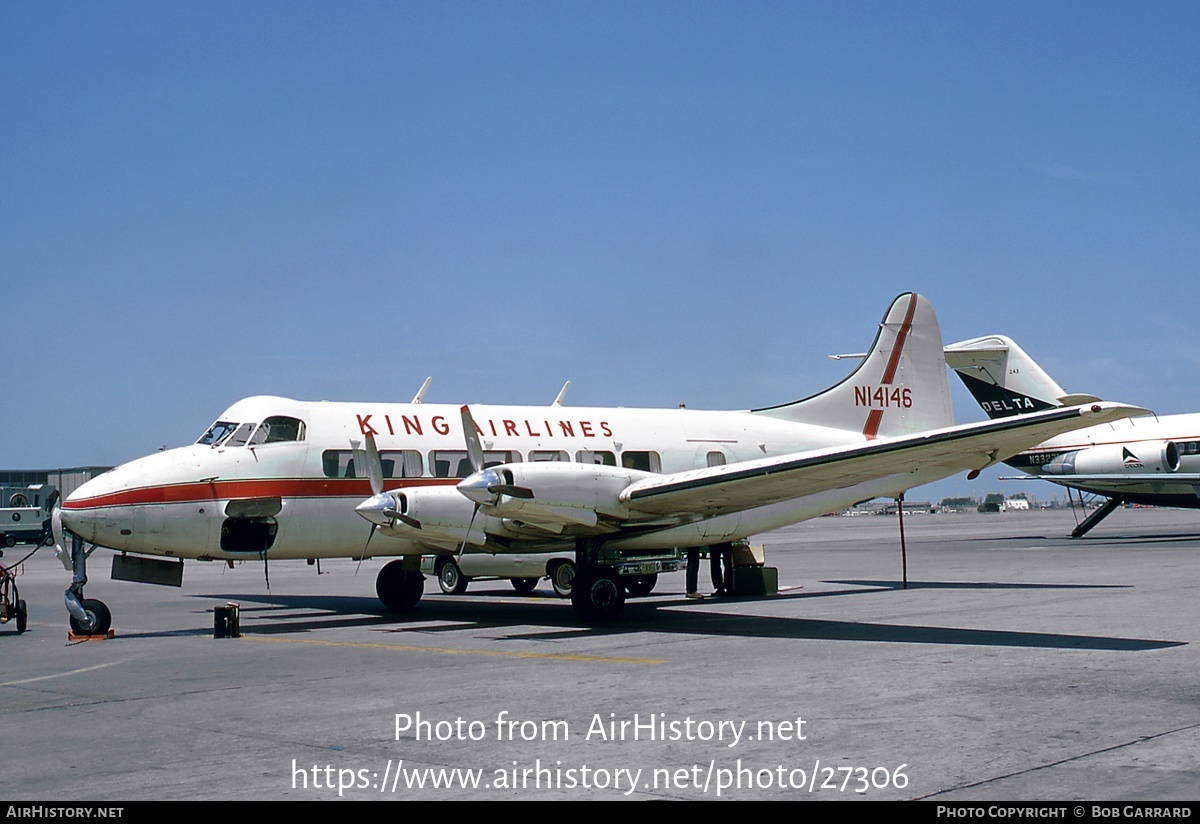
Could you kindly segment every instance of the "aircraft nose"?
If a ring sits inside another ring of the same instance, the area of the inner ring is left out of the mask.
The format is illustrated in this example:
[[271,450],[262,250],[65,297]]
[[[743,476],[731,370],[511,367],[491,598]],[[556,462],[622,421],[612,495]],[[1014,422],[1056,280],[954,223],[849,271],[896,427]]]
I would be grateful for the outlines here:
[[90,536],[93,531],[94,519],[91,513],[86,510],[80,510],[66,509],[65,506],[70,503],[70,495],[60,508],[59,520],[61,527],[75,534],[90,540]]
[[89,542],[114,549],[126,549],[133,530],[134,508],[121,506],[119,498],[124,487],[110,472],[83,483],[61,503],[61,526]]

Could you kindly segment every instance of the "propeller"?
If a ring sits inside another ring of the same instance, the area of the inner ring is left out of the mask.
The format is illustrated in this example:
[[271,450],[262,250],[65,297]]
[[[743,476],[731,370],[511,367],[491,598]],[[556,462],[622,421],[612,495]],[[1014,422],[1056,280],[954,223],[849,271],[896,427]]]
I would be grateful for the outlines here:
[[496,505],[502,494],[527,499],[533,498],[533,492],[527,488],[505,483],[505,479],[495,469],[485,467],[484,453],[479,437],[479,432],[468,405],[463,405],[460,410],[466,446],[473,473],[457,485],[457,490],[474,503],[472,514],[463,542],[458,553],[460,557],[464,551],[475,519],[482,505]]
[[475,503],[476,510],[483,505],[495,505],[502,494],[528,500],[534,497],[533,491],[528,488],[508,483],[499,471],[484,466],[484,455],[476,426],[468,406],[464,405],[461,409],[463,425],[469,460],[474,473],[457,484],[457,489],[466,497]]
[[382,465],[373,434],[367,434],[365,451],[359,442],[352,440],[351,445],[355,455],[356,466],[365,466],[367,477],[371,488],[372,496],[358,505],[354,510],[372,524],[372,529],[367,541],[368,545],[375,529],[381,526],[391,526],[398,520],[413,528],[420,529],[421,525],[418,520],[400,512],[395,497],[390,493],[384,491]]

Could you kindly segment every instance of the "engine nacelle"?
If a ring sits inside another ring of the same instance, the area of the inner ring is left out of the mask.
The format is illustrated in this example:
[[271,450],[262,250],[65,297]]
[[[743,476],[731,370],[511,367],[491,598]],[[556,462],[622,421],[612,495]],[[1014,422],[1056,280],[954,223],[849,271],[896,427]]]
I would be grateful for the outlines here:
[[596,525],[600,516],[618,520],[627,520],[632,513],[619,499],[620,493],[631,484],[654,474],[643,471],[605,465],[558,462],[509,463],[493,468],[504,484],[531,491],[532,499],[502,493],[494,503],[483,508],[494,516],[535,523],[591,527]]
[[[465,539],[468,544],[482,546],[486,540],[484,525],[485,518],[481,515],[475,518],[475,524],[471,524],[475,505],[452,486],[433,486],[429,487],[412,487],[388,492],[396,503],[396,510],[405,518],[397,519],[387,529],[396,535],[415,540],[441,544],[461,544]],[[470,535],[466,534],[470,525]]]
[[1076,475],[1107,475],[1172,473],[1180,468],[1180,458],[1178,449],[1172,441],[1140,441],[1123,444],[1107,444],[1074,451],[1057,457],[1043,466],[1042,470],[1045,474],[1065,476]]

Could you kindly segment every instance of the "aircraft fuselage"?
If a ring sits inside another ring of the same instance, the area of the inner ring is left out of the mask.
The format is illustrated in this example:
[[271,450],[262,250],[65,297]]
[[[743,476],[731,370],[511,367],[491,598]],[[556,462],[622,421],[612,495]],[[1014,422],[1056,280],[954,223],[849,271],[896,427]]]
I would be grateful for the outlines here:
[[[452,489],[469,472],[459,408],[451,405],[311,402],[264,396],[242,400],[225,411],[200,443],[152,454],[118,467],[78,488],[63,504],[63,525],[89,542],[115,550],[183,558],[236,559],[268,554],[273,558],[360,557],[369,531],[354,506],[372,493],[363,466],[354,467],[354,445],[373,434],[386,468],[384,484],[386,490]],[[477,430],[489,463],[538,462],[590,463],[655,473],[670,473],[864,441],[863,434],[737,411],[491,406],[472,406]],[[649,524],[640,534],[621,538],[629,547],[666,548],[714,539],[731,540],[816,515],[883,492],[890,485],[884,479],[806,499],[710,520],[707,528],[697,522]],[[406,555],[453,548],[458,539],[404,533],[403,527],[371,542],[370,555]],[[537,534],[503,519],[481,516],[477,532],[558,548],[571,537]],[[285,421],[286,440],[258,437],[259,427],[266,421]],[[449,501],[470,505],[455,492]]]

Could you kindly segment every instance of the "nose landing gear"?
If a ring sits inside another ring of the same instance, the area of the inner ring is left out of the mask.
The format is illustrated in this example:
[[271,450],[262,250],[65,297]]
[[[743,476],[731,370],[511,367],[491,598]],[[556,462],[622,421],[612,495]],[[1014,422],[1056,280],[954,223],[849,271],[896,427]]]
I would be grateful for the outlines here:
[[83,587],[87,584],[86,561],[95,547],[85,551],[83,539],[71,533],[70,557],[73,580],[64,597],[65,604],[70,616],[71,637],[80,639],[111,637],[111,612],[101,600],[83,598]]

